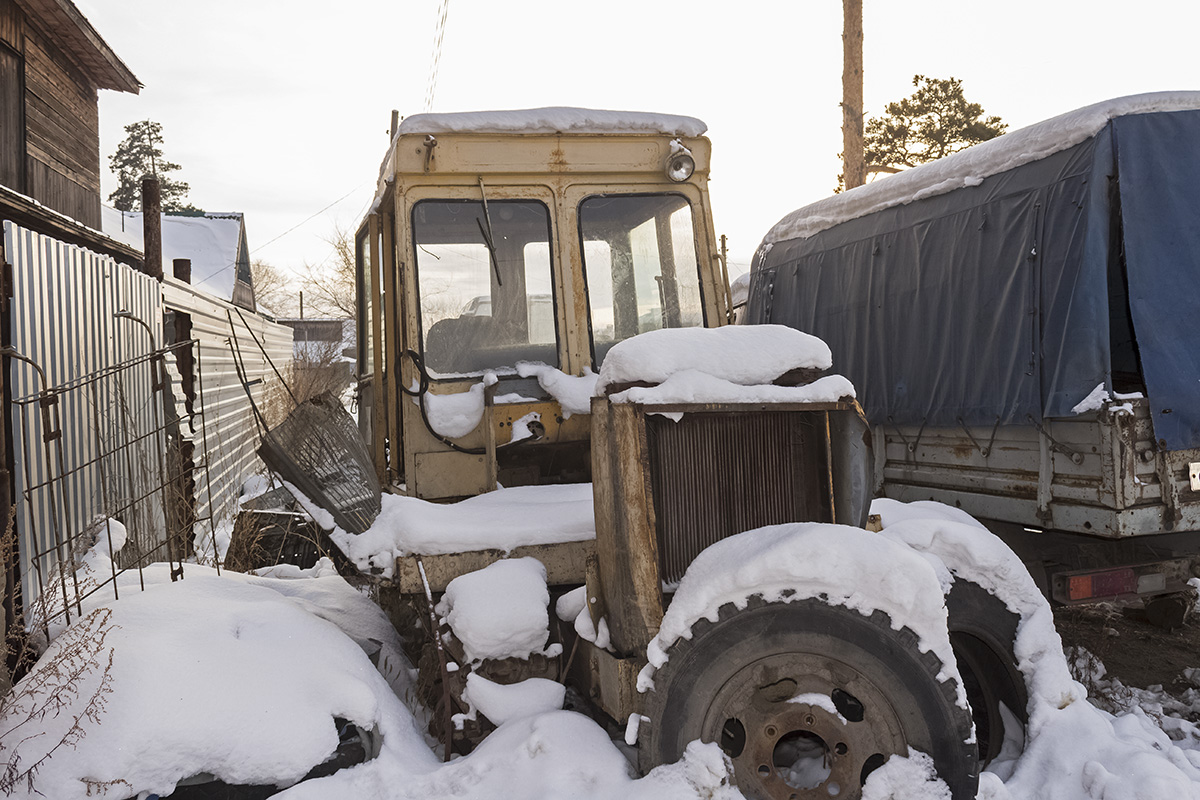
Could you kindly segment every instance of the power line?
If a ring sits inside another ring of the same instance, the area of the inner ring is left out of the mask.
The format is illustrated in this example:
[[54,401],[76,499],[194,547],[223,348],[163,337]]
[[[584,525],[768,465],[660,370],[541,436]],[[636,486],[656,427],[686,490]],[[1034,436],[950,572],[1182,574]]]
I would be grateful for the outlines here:
[[434,45],[423,111],[428,112],[432,110],[436,87],[437,77],[448,13],[449,0],[440,0],[439,5],[437,26],[435,32]]
[[344,195],[292,227],[251,251],[251,255],[268,246],[301,227],[313,219],[344,200],[365,184],[361,183]]

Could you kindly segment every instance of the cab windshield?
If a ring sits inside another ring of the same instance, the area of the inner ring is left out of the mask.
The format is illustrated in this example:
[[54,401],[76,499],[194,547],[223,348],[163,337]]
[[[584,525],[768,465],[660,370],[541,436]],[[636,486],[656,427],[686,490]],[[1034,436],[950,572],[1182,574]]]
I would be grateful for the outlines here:
[[704,325],[691,207],[685,197],[675,194],[596,196],[585,199],[578,210],[587,284],[594,365],[599,366],[608,350],[618,342],[649,330]]
[[412,212],[424,358],[427,370],[435,377],[474,375],[490,369],[504,371],[519,361],[540,361],[557,367],[558,361],[551,274],[550,223],[548,208],[538,201],[489,200],[486,209],[481,201],[422,200],[416,204]]

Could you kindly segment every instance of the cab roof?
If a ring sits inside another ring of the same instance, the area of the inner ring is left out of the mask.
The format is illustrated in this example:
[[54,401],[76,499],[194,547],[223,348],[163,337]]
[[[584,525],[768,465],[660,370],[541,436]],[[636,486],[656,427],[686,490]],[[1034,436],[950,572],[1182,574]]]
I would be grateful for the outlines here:
[[405,118],[398,127],[397,134],[479,133],[578,134],[641,134],[698,137],[707,131],[705,122],[693,117],[647,112],[602,110],[567,107],[547,107],[534,109],[430,114],[418,114]]

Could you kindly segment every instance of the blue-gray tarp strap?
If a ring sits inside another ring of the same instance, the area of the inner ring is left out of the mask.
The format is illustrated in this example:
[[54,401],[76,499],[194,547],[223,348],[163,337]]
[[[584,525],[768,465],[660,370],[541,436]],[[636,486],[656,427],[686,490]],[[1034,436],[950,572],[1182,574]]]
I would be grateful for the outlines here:
[[1157,440],[1169,450],[1200,448],[1200,110],[1121,117],[1114,120],[1130,309]]

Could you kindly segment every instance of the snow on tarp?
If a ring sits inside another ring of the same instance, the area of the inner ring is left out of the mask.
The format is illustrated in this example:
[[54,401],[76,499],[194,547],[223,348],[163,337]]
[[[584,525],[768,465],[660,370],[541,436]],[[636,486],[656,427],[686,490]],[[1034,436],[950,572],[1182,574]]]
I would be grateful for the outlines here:
[[518,546],[587,540],[595,537],[591,483],[504,488],[451,504],[438,504],[412,497],[384,494],[382,511],[370,529],[360,535],[335,530],[330,537],[362,571],[390,577],[394,571],[396,558],[412,554],[432,555],[491,549],[510,551]]
[[[214,213],[198,216],[162,215],[162,253],[164,273],[170,274],[173,259],[184,258],[190,259],[192,264],[191,285],[211,295],[232,302],[242,239],[243,217],[241,213]],[[139,250],[143,249],[143,220],[141,212],[124,212],[102,205],[102,225],[104,234]]]
[[815,337],[781,325],[758,325],[754,326],[726,326],[715,328],[681,328],[653,330],[620,342],[613,347],[605,357],[596,387],[597,394],[602,394],[608,387],[632,382],[662,383],[675,374],[686,371],[700,372],[728,382],[745,386],[769,384],[792,369],[828,369],[832,364],[831,351],[825,343]]
[[[1175,289],[1194,282],[1200,268],[1200,248],[1191,219],[1200,195],[1200,159],[1191,143],[1200,135],[1200,92],[1141,95],[1101,103],[1004,136],[792,212],[770,231],[755,258],[746,321],[782,323],[822,337],[837,355],[839,368],[858,386],[870,422],[942,426],[1011,424],[1069,415],[1098,383],[1111,390],[1114,375],[1144,378],[1158,438],[1170,449],[1200,448],[1200,411],[1187,402],[1200,378],[1200,359],[1174,321],[1200,317],[1200,295]],[[1124,235],[1128,298],[1118,274],[1109,282],[1109,270],[1120,263],[1115,224]]]
[[399,125],[397,134],[478,133],[517,133],[540,134],[568,133],[589,134],[659,134],[691,137],[702,136],[708,128],[701,120],[691,117],[649,112],[602,110],[568,107],[548,107],[534,109],[449,113],[424,113],[407,117]]
[[1029,716],[1024,750],[1015,761],[998,759],[981,775],[979,797],[994,800],[1013,798],[1104,798],[1108,800],[1139,800],[1143,798],[1200,798],[1200,751],[1182,749],[1142,713],[1115,717],[1086,702],[1087,690],[1071,677],[1051,609],[1019,558],[999,539],[963,511],[930,500],[907,504],[881,498],[872,503],[872,512],[882,515],[883,534],[929,557],[946,580],[965,579],[981,586],[1019,616],[1014,652],[1029,691]]
[[826,198],[790,213],[773,226],[764,239],[769,244],[795,238],[806,238],[842,222],[887,208],[948,192],[958,188],[976,186],[984,179],[1068,149],[1097,134],[1112,119],[1123,116],[1169,111],[1200,109],[1200,92],[1157,92],[1110,99],[1005,134],[946,157]]

